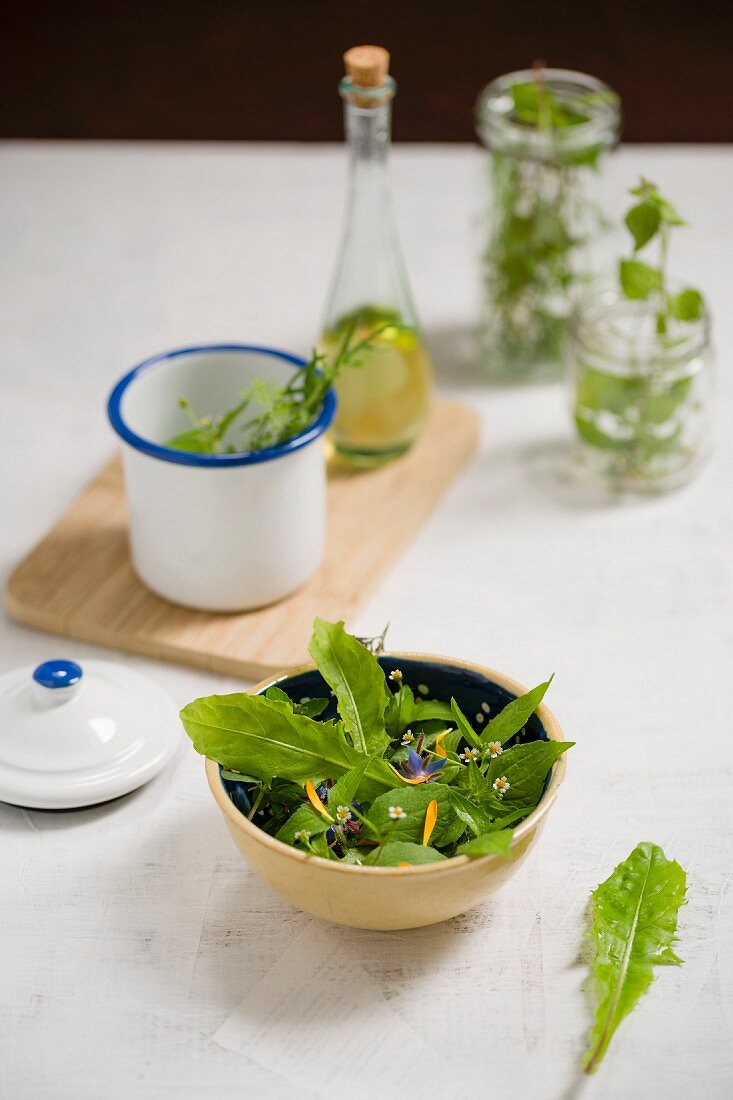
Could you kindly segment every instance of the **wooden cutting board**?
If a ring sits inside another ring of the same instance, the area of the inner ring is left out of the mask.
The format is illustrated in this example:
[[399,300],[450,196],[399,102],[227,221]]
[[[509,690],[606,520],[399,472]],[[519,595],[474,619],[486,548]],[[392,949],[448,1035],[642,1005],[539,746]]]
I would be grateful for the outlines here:
[[327,555],[321,570],[302,589],[279,603],[253,612],[224,614],[199,612],[175,606],[151,593],[133,572],[127,544],[127,513],[120,459],[113,460],[87,485],[60,520],[12,573],[6,586],[6,606],[11,616],[23,623],[56,634],[254,680],[307,660],[307,645],[315,616],[349,622],[424,522],[475,449],[478,436],[476,413],[458,402],[438,398],[420,440],[408,455],[380,469],[355,472],[338,469],[329,470]]

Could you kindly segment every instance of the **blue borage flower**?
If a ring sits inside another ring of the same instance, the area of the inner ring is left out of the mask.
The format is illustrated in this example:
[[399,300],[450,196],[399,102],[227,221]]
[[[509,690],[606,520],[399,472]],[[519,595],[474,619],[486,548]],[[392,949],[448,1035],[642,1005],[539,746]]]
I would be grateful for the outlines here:
[[402,764],[399,770],[394,768],[393,769],[399,777],[409,784],[416,784],[428,782],[445,766],[446,758],[440,758],[428,761],[412,749],[408,748],[408,758]]

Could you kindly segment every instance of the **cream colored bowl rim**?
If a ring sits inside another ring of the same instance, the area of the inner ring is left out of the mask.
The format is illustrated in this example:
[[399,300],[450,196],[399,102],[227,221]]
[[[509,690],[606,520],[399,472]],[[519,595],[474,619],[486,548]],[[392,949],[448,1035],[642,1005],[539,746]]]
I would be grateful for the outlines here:
[[[206,758],[205,765],[209,787],[220,809],[233,826],[239,829],[262,848],[297,861],[316,865],[320,870],[343,874],[391,876],[446,874],[479,863],[505,863],[504,856],[488,855],[471,859],[465,855],[452,857],[440,862],[403,868],[395,867],[371,867],[351,865],[312,856],[278,840],[251,822],[234,804],[224,788],[217,761]],[[465,669],[481,675],[518,696],[526,693],[528,689],[517,681],[491,668],[463,660],[436,655],[410,652],[396,652],[379,655],[394,660],[409,660],[431,665],[445,665]],[[567,770],[565,753],[553,765],[549,783],[536,809],[515,828],[511,848],[518,843],[543,820],[554,802]],[[316,669],[316,664],[310,662],[269,677],[249,689],[248,694],[259,695],[270,687]],[[564,741],[560,725],[548,707],[543,702],[535,711],[549,739],[555,741]]]

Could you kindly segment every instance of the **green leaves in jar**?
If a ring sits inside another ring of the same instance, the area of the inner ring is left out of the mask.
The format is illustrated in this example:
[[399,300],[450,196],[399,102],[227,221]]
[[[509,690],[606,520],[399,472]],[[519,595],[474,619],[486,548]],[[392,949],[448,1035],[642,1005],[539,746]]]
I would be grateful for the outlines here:
[[[666,333],[670,319],[685,322],[697,321],[704,313],[704,301],[699,291],[688,288],[677,294],[671,294],[667,287],[667,268],[670,231],[686,224],[672,203],[662,195],[656,184],[642,178],[637,186],[630,190],[630,194],[639,200],[630,207],[625,216],[624,223],[632,237],[634,258],[619,261],[619,281],[622,292],[627,299],[639,301],[652,300],[657,310],[657,332],[661,335]],[[638,253],[656,239],[659,246],[659,261],[657,265],[651,265],[636,258]]]

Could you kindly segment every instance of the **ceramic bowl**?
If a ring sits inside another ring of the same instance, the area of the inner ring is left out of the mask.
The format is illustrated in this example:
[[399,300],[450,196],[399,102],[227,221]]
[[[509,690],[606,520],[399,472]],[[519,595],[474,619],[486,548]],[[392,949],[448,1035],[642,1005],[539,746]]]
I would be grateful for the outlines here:
[[[273,838],[247,819],[248,795],[246,785],[223,780],[218,763],[207,759],[206,768],[210,788],[238,848],[256,873],[288,902],[325,920],[358,928],[393,930],[429,925],[462,913],[485,900],[515,874],[535,844],[566,772],[565,755],[555,763],[539,806],[515,829],[511,860],[492,855],[473,859],[461,856],[435,864],[403,868],[356,867],[309,856]],[[478,723],[486,716],[485,705],[493,713],[526,689],[513,680],[489,668],[440,657],[412,654],[396,654],[379,658],[386,673],[400,667],[405,681],[419,697],[447,700],[454,696],[465,713]],[[275,683],[298,702],[304,697],[322,697],[329,692],[317,670],[311,664],[267,680],[250,689],[252,694],[260,694]],[[543,703],[527,724],[527,739],[563,740],[561,729],[549,709]],[[334,705],[323,717],[334,717]]]
[[256,379],[284,383],[305,360],[278,349],[244,345],[186,347],[150,358],[126,374],[115,387],[107,403],[110,423],[122,441],[125,478],[129,508],[132,563],[141,580],[158,595],[181,605],[209,611],[242,611],[272,603],[295,591],[313,575],[322,561],[325,540],[326,466],[321,437],[333,420],[336,396],[330,392],[317,419],[303,432],[277,447],[235,454],[205,455],[188,453],[165,446],[165,441],[186,429],[187,423],[178,402],[184,395],[199,414],[218,415],[235,406],[247,384]]

